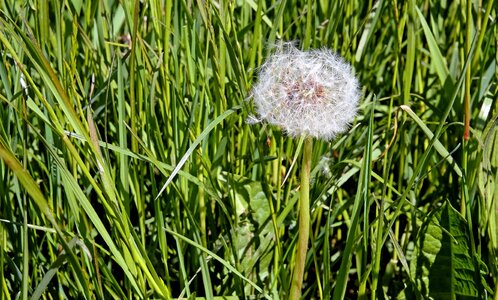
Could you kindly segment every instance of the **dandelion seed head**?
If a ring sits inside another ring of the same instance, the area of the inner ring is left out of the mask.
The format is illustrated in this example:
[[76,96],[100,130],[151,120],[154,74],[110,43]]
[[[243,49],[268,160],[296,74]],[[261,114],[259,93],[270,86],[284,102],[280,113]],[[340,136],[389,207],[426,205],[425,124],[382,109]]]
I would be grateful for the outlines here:
[[307,135],[328,140],[332,139],[338,134],[346,130],[356,115],[360,95],[358,81],[354,75],[351,66],[345,62],[342,58],[328,49],[316,49],[302,52],[290,43],[284,43],[277,46],[276,50],[264,63],[260,68],[258,79],[252,90],[251,97],[254,103],[257,114],[257,119],[279,126],[290,136],[296,137]]

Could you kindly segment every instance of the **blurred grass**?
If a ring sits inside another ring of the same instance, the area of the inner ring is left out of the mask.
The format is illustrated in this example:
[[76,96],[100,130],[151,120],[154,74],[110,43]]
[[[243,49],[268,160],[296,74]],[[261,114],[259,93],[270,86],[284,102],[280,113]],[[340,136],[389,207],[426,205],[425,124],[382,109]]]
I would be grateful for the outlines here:
[[[113,298],[246,297],[286,298],[290,287],[297,238],[298,162],[303,142],[287,138],[276,128],[264,124],[248,126],[245,121],[252,110],[245,100],[261,64],[277,39],[296,40],[302,48],[330,47],[352,62],[363,88],[362,112],[348,132],[331,143],[314,141],[312,160],[310,245],[306,261],[303,299],[411,297],[420,294],[410,272],[411,254],[422,222],[447,200],[465,216],[472,239],[472,252],[487,269],[484,276],[496,295],[498,264],[497,113],[497,1],[299,1],[295,0],[197,1],[27,1],[1,0],[0,5],[0,247],[0,298]],[[466,117],[469,122],[469,139],[464,139]]]

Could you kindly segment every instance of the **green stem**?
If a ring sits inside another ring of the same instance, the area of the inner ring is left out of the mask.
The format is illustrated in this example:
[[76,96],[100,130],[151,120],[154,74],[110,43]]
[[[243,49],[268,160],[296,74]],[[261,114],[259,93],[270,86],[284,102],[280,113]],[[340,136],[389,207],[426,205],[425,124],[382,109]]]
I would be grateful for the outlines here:
[[[28,300],[29,284],[29,250],[28,227],[28,207],[27,192],[23,190],[22,194],[23,202],[23,221],[22,248],[23,253],[22,294],[22,300]],[[28,138],[28,126],[26,122],[23,122],[23,132],[22,136],[23,152],[23,159],[22,161],[24,170],[27,170],[28,154],[27,140]],[[26,98],[23,93],[21,105],[22,112],[23,116],[23,120],[27,120],[27,109]]]
[[377,228],[376,249],[374,253],[375,259],[372,275],[372,286],[371,284],[372,289],[371,298],[372,300],[376,299],[377,295],[377,288],[380,270],[380,265],[382,245],[383,245],[382,239],[384,231],[384,218],[383,220],[384,214],[384,198],[382,198],[379,209],[378,221]]
[[312,138],[308,137],[305,141],[304,146],[301,173],[299,219],[299,233],[298,244],[296,249],[295,260],[296,258],[292,281],[290,295],[290,300],[296,300],[300,299],[302,286],[304,275],[305,263],[308,245],[310,225],[310,205],[309,200],[310,180],[310,176],[312,153]]

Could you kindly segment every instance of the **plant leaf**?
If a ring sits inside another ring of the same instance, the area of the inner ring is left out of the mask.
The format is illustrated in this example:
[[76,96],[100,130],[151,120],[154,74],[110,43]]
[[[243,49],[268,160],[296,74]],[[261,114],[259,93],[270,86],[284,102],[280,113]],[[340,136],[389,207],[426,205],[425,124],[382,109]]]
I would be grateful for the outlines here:
[[454,299],[458,298],[477,299],[482,291],[481,278],[475,266],[479,264],[471,255],[468,227],[466,221],[447,201],[438,210],[431,214],[422,229],[416,242],[414,256],[411,267],[411,272],[419,290],[424,298],[432,297],[434,299]]

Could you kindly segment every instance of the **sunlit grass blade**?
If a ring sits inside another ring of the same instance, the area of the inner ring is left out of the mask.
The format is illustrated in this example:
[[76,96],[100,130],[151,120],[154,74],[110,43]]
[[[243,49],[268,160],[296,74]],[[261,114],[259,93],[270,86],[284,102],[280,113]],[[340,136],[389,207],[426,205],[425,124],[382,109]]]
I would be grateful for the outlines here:
[[[259,293],[263,293],[263,290],[256,284],[247,278],[237,270],[225,260],[206,248],[199,244],[173,231],[166,228],[164,230],[169,233],[193,246],[209,255],[211,257],[219,262],[230,271],[241,278],[242,279],[247,282],[256,289]],[[266,299],[270,299],[272,298],[267,295],[263,295]]]
[[[374,120],[374,106],[372,103],[368,127],[366,130],[367,134],[367,143],[363,155],[363,163],[360,172],[360,180],[358,185],[352,213],[352,219],[348,231],[348,236],[346,242],[346,246],[343,253],[339,272],[336,278],[336,282],[332,299],[336,300],[343,299],[346,291],[346,285],[349,278],[349,273],[352,261],[352,255],[355,247],[359,247],[358,243],[358,239],[362,232],[359,226],[361,220],[360,216],[365,211],[361,208],[369,206],[369,185],[371,176],[372,142],[374,127],[373,118]],[[367,239],[365,235],[362,239]],[[364,230],[362,234],[366,234]]]
[[431,62],[434,63],[435,69],[441,83],[441,84],[445,84],[447,78],[449,73],[446,61],[441,52],[432,32],[423,15],[419,8],[415,6],[415,10],[418,16],[428,43],[428,46],[431,53]]
[[166,188],[171,182],[189,158],[192,153],[195,149],[203,140],[210,132],[212,130],[220,123],[229,116],[234,113],[235,113],[238,108],[233,108],[235,109],[230,109],[225,112],[212,121],[203,131],[192,143],[187,151],[176,166],[159,192],[156,197],[157,200]]
[[[87,285],[80,267],[71,248],[66,241],[64,236],[43,194],[31,176],[23,168],[20,163],[9,149],[5,141],[0,137],[0,157],[5,164],[11,169],[27,192],[56,231],[62,245],[67,254],[72,266],[75,270],[76,277],[78,281],[77,282],[80,288]],[[88,290],[82,290],[84,296],[87,300],[89,297]]]
[[[434,148],[442,157],[446,159],[448,163],[452,166],[455,172],[459,177],[463,176],[462,172],[458,165],[448,151],[442,144],[439,140],[435,139],[434,142]],[[404,110],[417,124],[427,136],[430,140],[434,137],[433,133],[417,115],[411,110],[409,106],[401,105],[400,108]]]

